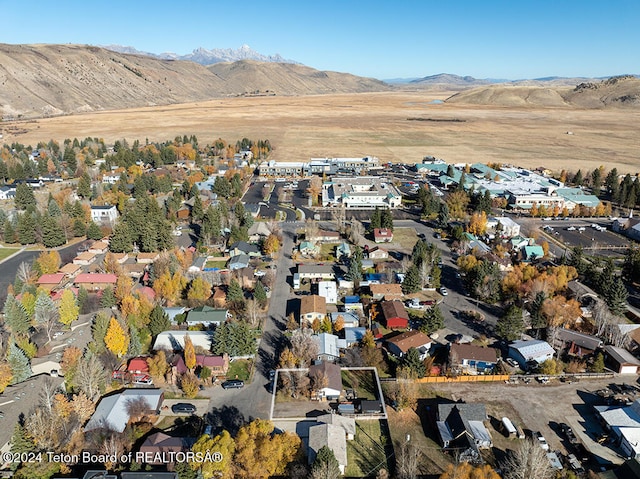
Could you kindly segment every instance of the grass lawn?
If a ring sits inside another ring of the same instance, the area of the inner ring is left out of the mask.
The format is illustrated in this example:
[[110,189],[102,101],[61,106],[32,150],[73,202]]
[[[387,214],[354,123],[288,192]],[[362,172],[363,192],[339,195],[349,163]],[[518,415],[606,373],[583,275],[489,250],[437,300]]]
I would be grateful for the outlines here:
[[0,248],[0,261],[10,256],[19,250],[18,248]]
[[226,268],[226,261],[207,261],[205,265],[205,268],[217,268],[222,269]]
[[[411,252],[413,248],[418,239],[417,235],[413,229],[409,228],[394,228],[393,235],[393,240],[392,244],[399,245],[403,249]],[[384,245],[381,246],[384,247]]]
[[251,364],[250,360],[241,359],[230,362],[228,373],[227,371],[227,378],[234,379],[240,379],[245,381],[249,379]]
[[377,385],[375,381],[375,377],[372,371],[364,370],[359,370],[355,371],[349,370],[341,370],[343,387],[346,389],[355,389],[358,398],[363,399],[373,400],[377,399]]
[[325,244],[321,244],[320,249],[320,257],[325,261],[335,261],[335,250],[339,243],[327,243]]
[[375,477],[376,472],[382,468],[389,470],[389,466],[387,462],[392,453],[391,440],[388,427],[386,421],[380,420],[356,421],[356,434],[355,439],[351,441],[347,441],[347,454],[348,464],[345,471],[345,476],[352,477]]

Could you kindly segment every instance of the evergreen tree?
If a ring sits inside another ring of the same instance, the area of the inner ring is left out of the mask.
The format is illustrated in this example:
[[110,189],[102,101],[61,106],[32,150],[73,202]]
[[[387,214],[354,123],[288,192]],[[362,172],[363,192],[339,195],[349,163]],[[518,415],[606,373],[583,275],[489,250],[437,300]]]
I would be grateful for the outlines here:
[[155,337],[162,332],[170,329],[171,326],[171,322],[168,316],[159,304],[156,304],[151,312],[148,327],[151,335]]
[[524,326],[521,309],[512,305],[507,310],[502,317],[497,320],[495,332],[498,336],[508,341],[512,341],[520,338],[524,330]]
[[117,300],[115,296],[113,288],[111,286],[107,286],[104,290],[101,298],[100,305],[103,308],[111,308],[117,304]]
[[24,183],[17,184],[14,200],[16,208],[20,210],[26,210],[31,207],[35,208],[37,204],[32,188],[28,184]]
[[322,446],[318,451],[315,459],[311,467],[311,475],[308,477],[315,479],[337,479],[342,476],[338,462],[333,451],[327,446]]
[[52,217],[47,215],[42,218],[41,225],[42,243],[47,248],[54,248],[62,245],[66,243],[66,239],[64,231],[58,222]]
[[362,272],[362,262],[356,257],[352,255],[349,261],[349,266],[346,275],[347,280],[354,282],[354,286],[355,285],[362,281],[363,277]]
[[401,285],[404,294],[409,294],[417,292],[421,290],[421,279],[419,270],[416,265],[411,265],[407,271],[404,279]]
[[420,324],[420,331],[426,334],[430,334],[444,327],[444,317],[440,309],[436,304],[434,306],[426,310],[423,318]]
[[133,250],[131,236],[128,226],[126,222],[120,221],[114,228],[109,243],[109,250],[114,253],[130,252]]
[[57,202],[52,198],[51,200],[50,198],[48,205],[48,209],[47,209],[50,216],[54,217],[58,217],[62,215],[62,211],[59,206]]
[[34,217],[29,213],[27,212],[19,215],[16,229],[17,237],[18,241],[23,245],[30,244],[34,244],[36,241],[36,223]]
[[450,217],[448,205],[444,202],[440,203],[437,219],[436,221],[439,228],[447,228],[450,220]]
[[[194,202],[193,206],[191,210],[191,214],[193,221],[198,223],[202,220],[204,213],[202,201],[198,193],[194,198]],[[237,203],[240,204],[242,203]]]
[[96,240],[100,240],[103,236],[102,232],[99,225],[93,221],[90,221],[87,230],[86,235],[88,239]]
[[3,233],[4,241],[9,244],[15,243],[17,240],[17,236],[12,222],[8,219],[6,219],[4,223],[4,228]]
[[86,232],[86,226],[83,220],[79,218],[76,218],[73,223],[73,234],[75,238],[85,236]]
[[80,314],[87,314],[88,310],[89,303],[88,305],[89,294],[87,290],[84,286],[81,286],[78,291],[77,298],[77,302]]
[[110,319],[106,314],[102,313],[98,313],[93,320],[92,329],[93,346],[92,350],[97,353],[101,353],[106,350],[106,346],[104,341],[107,331],[109,327]]
[[539,329],[547,327],[547,321],[543,313],[543,305],[547,297],[544,291],[539,291],[536,295],[533,300],[530,304],[530,315],[531,327],[534,329]]
[[580,169],[579,169],[573,178],[573,181],[574,185],[578,186],[582,186],[583,182],[584,182],[583,175]]
[[78,184],[77,193],[81,198],[85,199],[89,199],[91,195],[91,179],[86,171],[80,178]]
[[605,368],[604,356],[600,351],[596,356],[594,361],[590,368],[589,367],[590,372],[599,373],[600,373],[604,372]]
[[7,360],[11,368],[13,376],[11,384],[17,384],[26,380],[32,375],[32,372],[29,360],[24,352],[12,341],[9,348],[9,352]]
[[16,336],[24,336],[28,333],[30,326],[30,321],[27,313],[23,305],[11,294],[7,294],[3,310],[4,316],[4,321],[11,331]]
[[421,378],[425,376],[426,372],[426,367],[424,363],[420,358],[420,354],[418,350],[414,347],[410,348],[402,359],[401,364],[402,368],[406,368],[416,375],[416,377]]
[[77,169],[77,162],[76,155],[73,149],[67,146],[65,149],[63,156],[63,160],[66,164],[67,170],[73,177]]
[[375,210],[372,212],[371,216],[368,230],[372,233],[376,228],[381,228],[381,227],[382,222],[381,213],[378,207],[376,206]]
[[36,451],[37,449],[36,445],[33,439],[28,433],[23,423],[23,421],[19,421],[15,426],[13,435],[11,441],[11,453],[26,453]]
[[136,327],[131,324],[129,326],[129,337],[130,339],[127,352],[128,356],[135,357],[141,355],[143,351],[143,347],[140,338],[139,333]]
[[244,302],[244,293],[238,281],[234,277],[230,282],[227,293],[227,298],[226,296],[227,301],[231,303]]
[[621,278],[617,277],[616,276],[609,288],[607,288],[606,295],[604,298],[612,314],[623,318],[627,310],[627,306],[628,292]]
[[382,210],[381,215],[380,223],[382,228],[386,228],[392,230],[392,232],[394,228],[393,225],[393,217],[390,208],[386,208]]
[[261,281],[257,281],[253,294],[254,300],[256,300],[260,305],[262,308],[266,304],[267,298],[266,292],[263,285]]
[[605,187],[610,197],[613,201],[617,200],[619,194],[620,184],[618,177],[618,173],[617,168],[612,168],[609,172],[605,180]]

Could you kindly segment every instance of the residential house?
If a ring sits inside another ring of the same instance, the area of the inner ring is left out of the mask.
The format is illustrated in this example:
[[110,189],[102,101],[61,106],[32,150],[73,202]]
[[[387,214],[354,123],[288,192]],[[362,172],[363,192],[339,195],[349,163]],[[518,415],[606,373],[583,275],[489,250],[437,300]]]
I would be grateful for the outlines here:
[[127,372],[134,374],[140,374],[149,372],[149,368],[146,357],[136,357],[130,359],[127,365]]
[[255,221],[252,225],[248,230],[249,241],[256,243],[263,239],[268,237],[271,233],[270,229],[265,222],[261,221]]
[[3,186],[1,187],[0,188],[0,200],[3,200],[12,199],[15,197],[16,189],[15,187],[9,186]]
[[143,253],[142,252],[137,254],[136,258],[136,262],[140,264],[151,264],[158,260],[160,256],[158,252],[155,252]]
[[218,309],[205,305],[194,308],[187,312],[186,318],[186,322],[188,326],[200,325],[206,328],[210,328],[212,326],[218,326],[226,321],[229,317],[229,313],[227,309]]
[[102,254],[106,254],[108,250],[108,243],[104,241],[94,241],[88,250],[89,252],[97,255]]
[[393,231],[388,228],[375,228],[373,234],[375,243],[385,243],[393,241]]
[[336,281],[321,281],[317,283],[317,289],[318,295],[324,297],[327,304],[335,304],[338,302],[337,285]]
[[378,305],[380,312],[382,322],[387,329],[404,329],[408,327],[409,316],[402,302],[400,301],[381,301]]
[[140,279],[144,275],[147,270],[147,264],[143,263],[124,263],[122,266],[123,273],[126,275],[136,279]]
[[82,266],[87,266],[95,262],[96,258],[96,254],[87,251],[80,253],[73,259],[73,264],[79,265]]
[[459,460],[467,462],[473,462],[480,458],[480,449],[490,449],[493,445],[491,436],[484,423],[488,418],[484,404],[462,403],[450,403],[446,404],[438,404],[436,412],[436,424],[444,449],[456,449]]
[[617,347],[610,345],[604,347],[605,357],[605,364],[616,373],[621,374],[637,374],[640,366],[640,360],[639,360],[624,348]]
[[[627,406],[611,405],[599,405],[593,406],[600,417],[601,422],[605,425],[606,430],[612,434],[616,444],[619,444],[625,456],[637,459],[640,459],[640,399],[636,399],[634,402]],[[629,477],[627,476],[615,476],[618,477]]]
[[[179,453],[184,453],[189,452],[196,440],[195,438],[177,437],[170,436],[161,431],[148,436],[140,447],[139,452],[144,457],[144,461],[138,461],[146,464],[167,467],[174,465],[176,461],[171,459],[180,456],[175,456]],[[104,476],[92,476],[101,478]],[[166,461],[169,457],[169,462]]]
[[340,349],[344,349],[346,345],[345,341],[338,338],[338,336],[328,333],[322,333],[312,336],[312,338],[318,347],[318,352],[317,359],[321,361],[327,361],[334,362],[340,358]]
[[179,220],[187,220],[190,216],[191,212],[191,208],[188,206],[184,205],[179,208],[176,212],[176,218]]
[[172,330],[170,331],[164,331],[157,336],[153,346],[153,350],[180,351],[184,350],[184,337],[188,334],[194,346],[195,347],[199,347],[206,351],[211,351],[213,335],[212,331],[182,331]]
[[322,321],[325,317],[327,313],[326,306],[326,301],[324,297],[317,295],[309,295],[301,297],[299,316],[301,326],[307,325],[311,325],[315,319]]
[[249,267],[250,257],[245,254],[240,254],[231,257],[228,261],[227,266],[229,270],[233,271]]
[[238,241],[229,246],[229,254],[231,257],[243,254],[252,257],[257,257],[262,255],[258,246],[254,244],[250,244],[244,241]]
[[369,284],[369,289],[372,295],[372,299],[378,301],[383,300],[387,301],[402,300],[404,297],[402,290],[401,284],[397,283],[389,284],[377,284]]
[[37,287],[49,292],[56,288],[61,287],[66,277],[65,273],[57,273],[53,274],[44,274],[39,277],[36,283]]
[[371,259],[388,259],[389,257],[389,252],[386,250],[382,248],[378,247],[374,247],[368,251],[368,258]]
[[351,296],[345,296],[344,300],[344,304],[343,308],[345,312],[351,313],[359,317],[364,315],[364,310],[363,305],[360,301],[360,297],[355,295]]
[[509,357],[517,361],[522,369],[524,370],[528,369],[527,363],[534,361],[539,364],[554,357],[555,351],[547,342],[540,340],[519,340],[509,344]]
[[603,346],[603,341],[598,337],[563,328],[559,328],[555,335],[554,348],[561,350],[566,351],[568,355],[582,358],[590,355]]
[[640,218],[619,218],[614,220],[612,226],[612,230],[615,232],[620,233],[636,241],[640,241]]
[[544,258],[544,251],[541,245],[527,245],[522,248],[522,252],[523,260],[529,262]]
[[129,405],[133,402],[139,402],[148,406],[148,415],[153,415],[158,414],[164,398],[163,390],[155,388],[146,389],[138,388],[127,389],[112,395],[103,397],[98,404],[94,413],[85,426],[84,430],[87,432],[97,429],[108,429],[117,432],[122,433],[131,418],[129,413],[130,409]]
[[116,184],[119,180],[121,176],[121,174],[116,172],[112,172],[109,174],[103,174],[102,179],[102,183],[114,185],[112,184]]
[[319,230],[316,234],[311,237],[305,239],[312,242],[317,243],[338,243],[340,240],[340,232],[331,231]]
[[356,426],[355,419],[351,417],[347,417],[336,414],[324,414],[315,418],[317,423],[337,425],[343,429],[347,440],[352,440],[355,438],[356,430]]
[[[196,274],[202,272],[204,269],[207,261],[207,257],[195,257],[193,260],[192,264],[189,266],[188,271],[189,273]],[[248,263],[248,256],[247,258],[247,265]]]
[[338,261],[342,260],[345,258],[350,258],[351,254],[351,250],[350,245],[346,242],[342,242],[336,246],[336,249],[335,256]]
[[358,316],[352,313],[344,311],[346,312],[330,312],[329,315],[332,323],[334,323],[339,319],[337,318],[342,318],[344,328],[351,328],[358,327],[360,322]]
[[412,348],[417,349],[420,354],[420,358],[423,360],[427,358],[433,341],[425,334],[416,330],[404,332],[386,340],[387,349],[392,354],[398,358],[402,358]]
[[206,355],[200,354],[196,355],[196,365],[200,367],[207,367],[211,372],[213,377],[219,377],[226,376],[229,368],[230,360],[228,354],[224,353],[226,354],[220,355]]
[[314,243],[309,241],[302,241],[299,246],[299,251],[302,256],[311,257],[318,255],[320,252],[320,247]]
[[318,453],[322,447],[327,447],[332,451],[339,466],[340,473],[344,475],[347,464],[347,453],[346,436],[342,427],[334,424],[318,424],[309,428],[308,448],[307,455],[309,465],[313,464]]
[[313,280],[336,280],[336,271],[343,275],[345,270],[339,266],[332,264],[298,264],[297,271],[300,280],[308,279]]
[[108,224],[113,225],[119,216],[116,206],[108,205],[91,205],[90,209],[91,219],[93,221],[99,225],[102,224]]
[[59,269],[59,272],[65,275],[66,278],[70,278],[71,279],[76,277],[82,270],[82,266],[71,263],[67,263]]
[[78,287],[83,287],[88,290],[91,291],[103,290],[108,287],[115,287],[117,280],[117,275],[109,273],[81,273],[76,276],[73,281],[74,285]]
[[112,255],[115,261],[119,264],[123,264],[129,259],[129,255],[126,251],[122,253],[112,253]]
[[322,377],[326,379],[326,381],[322,381],[325,385],[317,391],[316,390],[318,399],[335,400],[339,399],[343,389],[342,382],[341,370],[340,366],[330,362],[323,361],[318,364],[311,365],[309,368],[309,378],[315,378]]
[[493,371],[497,363],[497,356],[495,348],[482,347],[469,344],[457,344],[455,343],[450,345],[449,358],[449,364],[452,369],[457,370],[463,373],[468,374],[489,373]]
[[360,343],[365,335],[368,328],[362,327],[346,327],[343,329],[344,333],[346,346],[347,348],[351,347]]

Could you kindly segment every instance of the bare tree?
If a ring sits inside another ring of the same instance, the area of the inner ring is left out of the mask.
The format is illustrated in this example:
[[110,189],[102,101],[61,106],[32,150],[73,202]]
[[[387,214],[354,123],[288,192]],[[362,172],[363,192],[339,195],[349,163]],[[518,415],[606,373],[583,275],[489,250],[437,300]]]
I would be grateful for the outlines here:
[[31,263],[21,262],[19,265],[16,273],[16,277],[24,284],[29,284],[33,281],[34,277],[34,272]]
[[331,210],[331,214],[332,218],[335,223],[337,231],[341,233],[341,234],[345,232],[346,212],[345,207],[340,206]]
[[136,398],[131,398],[125,403],[126,410],[130,420],[139,420],[146,416],[151,412],[151,408],[146,398],[142,397]]
[[417,446],[407,441],[397,446],[396,450],[398,451],[396,457],[397,477],[400,479],[415,479],[418,475],[421,452]]
[[551,479],[553,473],[545,451],[531,439],[520,442],[516,450],[509,453],[501,465],[504,472],[504,479]]
[[90,399],[95,399],[105,384],[107,375],[104,367],[101,362],[95,354],[89,353],[79,359],[75,380],[80,390],[84,392]]
[[262,311],[260,307],[259,302],[253,299],[251,299],[246,302],[246,311],[247,319],[251,327],[256,327],[259,323]]
[[310,328],[304,328],[302,329],[298,329],[293,332],[290,339],[291,347],[291,351],[298,360],[300,365],[303,367],[309,366],[318,354],[318,346],[313,337],[313,330]]
[[307,219],[305,222],[305,241],[312,241],[317,237],[320,230],[318,225],[316,221],[312,219]]
[[362,223],[355,218],[351,220],[349,231],[349,237],[350,241],[354,244],[359,245],[364,237],[365,229]]

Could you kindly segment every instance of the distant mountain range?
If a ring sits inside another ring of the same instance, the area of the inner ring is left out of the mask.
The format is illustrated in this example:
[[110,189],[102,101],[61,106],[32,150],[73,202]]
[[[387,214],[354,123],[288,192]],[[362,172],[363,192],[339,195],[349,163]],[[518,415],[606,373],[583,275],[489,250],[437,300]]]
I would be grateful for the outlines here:
[[109,50],[121,53],[143,55],[166,60],[183,60],[192,61],[206,66],[222,62],[232,62],[244,60],[251,60],[263,62],[286,63],[299,64],[299,62],[283,58],[280,54],[270,55],[264,55],[250,48],[246,43],[237,49],[228,48],[224,49],[218,48],[211,49],[199,48],[193,50],[191,54],[181,55],[169,52],[158,54],[141,51],[129,46],[113,45],[106,45],[101,47]]

